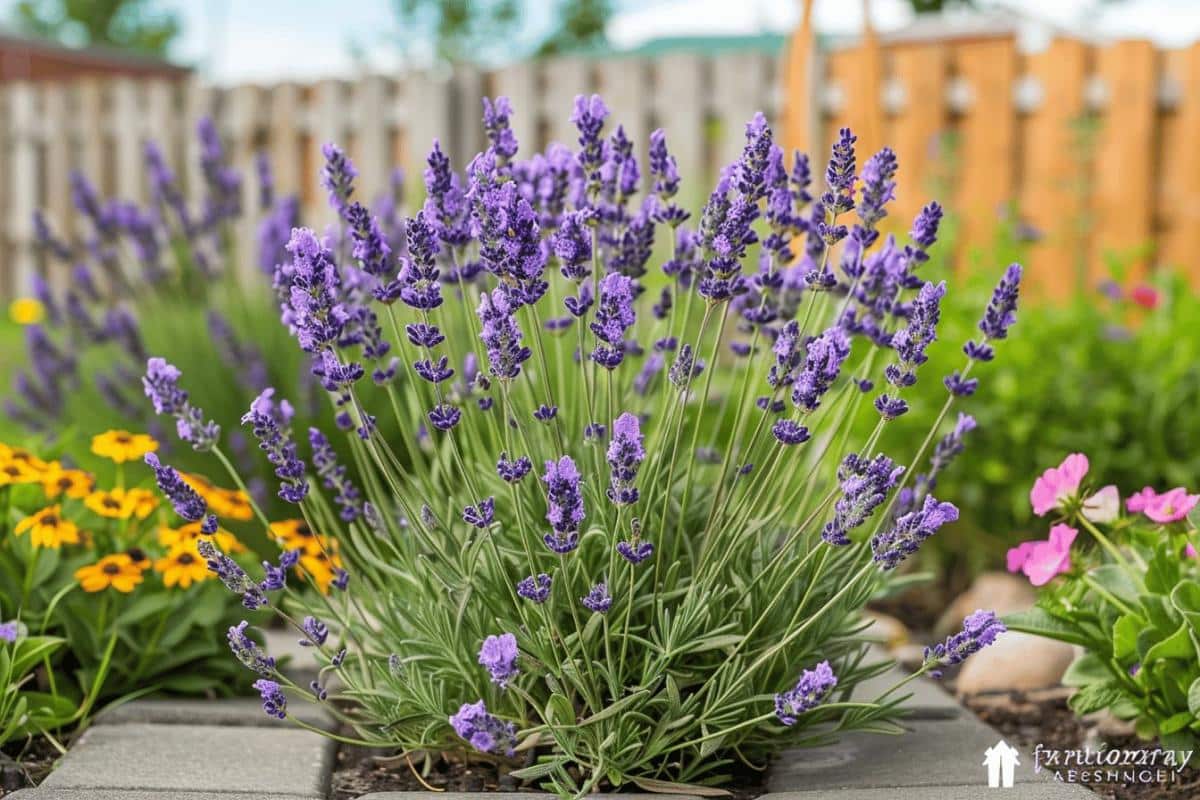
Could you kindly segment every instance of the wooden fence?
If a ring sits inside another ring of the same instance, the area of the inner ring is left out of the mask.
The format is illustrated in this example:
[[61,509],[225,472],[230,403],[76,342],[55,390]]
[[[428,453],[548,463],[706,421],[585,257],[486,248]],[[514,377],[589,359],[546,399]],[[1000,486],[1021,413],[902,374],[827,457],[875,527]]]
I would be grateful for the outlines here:
[[[667,54],[659,58],[569,59],[517,65],[489,73],[464,68],[449,73],[367,77],[354,82],[326,81],[313,84],[214,88],[194,82],[124,79],[65,83],[9,83],[0,92],[0,297],[22,290],[36,263],[31,213],[42,207],[55,228],[69,233],[74,220],[67,175],[76,167],[88,173],[104,193],[140,201],[148,195],[141,143],[157,140],[193,200],[200,186],[195,122],[205,114],[215,118],[233,164],[243,172],[244,208],[255,209],[259,182],[253,163],[258,150],[269,152],[279,191],[301,195],[306,223],[321,226],[334,220],[317,183],[322,143],[334,140],[346,147],[359,170],[358,195],[369,199],[386,188],[393,165],[404,167],[412,200],[419,200],[424,159],[436,136],[459,168],[482,147],[481,97],[507,94],[515,107],[514,128],[525,154],[556,140],[573,144],[576,135],[569,121],[575,94],[599,91],[644,155],[648,134],[659,125],[668,128],[670,146],[680,163],[684,191],[699,201],[717,165],[733,160],[741,149],[743,125],[759,108],[773,118],[779,103],[777,58],[756,52],[717,55]],[[250,253],[258,219],[252,211],[236,233],[242,253]]]
[[[1031,280],[1045,294],[1060,295],[1100,279],[1106,254],[1132,254],[1133,274],[1170,264],[1200,280],[1200,46],[1163,52],[1142,41],[1122,41],[1100,46],[1060,37],[1040,53],[1022,53],[1011,29],[863,38],[863,42],[818,51],[804,25],[781,58],[755,52],[712,54],[671,53],[657,58],[561,59],[484,72],[469,69],[316,83],[216,88],[192,82],[121,79],[0,85],[0,297],[20,291],[36,265],[30,212],[41,206],[58,230],[72,231],[68,171],[81,167],[107,193],[144,201],[147,192],[141,142],[156,139],[193,197],[198,187],[195,121],[205,114],[216,118],[233,163],[242,170],[248,210],[258,190],[253,155],[265,149],[272,159],[280,192],[300,192],[307,221],[320,225],[333,219],[316,184],[322,142],[343,142],[360,169],[360,195],[370,198],[385,188],[392,164],[407,169],[412,200],[419,197],[424,154],[436,135],[459,167],[481,147],[480,97],[505,93],[516,107],[514,126],[525,153],[555,140],[574,142],[569,116],[574,94],[599,91],[641,148],[653,127],[664,126],[684,177],[684,192],[699,201],[719,166],[737,157],[744,122],[759,108],[783,129],[788,141],[818,154],[820,164],[839,125],[854,127],[864,154],[886,143],[898,151],[901,189],[891,221],[903,230],[921,204],[936,196],[961,220],[961,252],[989,247],[1006,207],[1039,233],[1030,258]],[[257,220],[252,213],[237,233],[248,254]]]

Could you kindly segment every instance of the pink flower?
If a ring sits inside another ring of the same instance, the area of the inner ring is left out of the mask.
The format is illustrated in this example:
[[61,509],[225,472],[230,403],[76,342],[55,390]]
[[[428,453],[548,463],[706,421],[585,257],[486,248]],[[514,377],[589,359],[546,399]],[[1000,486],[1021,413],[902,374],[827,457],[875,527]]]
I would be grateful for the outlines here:
[[1185,547],[1185,556],[1189,557],[1194,559],[1200,557],[1200,554],[1198,554],[1196,548],[1192,544],[1188,543]]
[[1140,306],[1149,310],[1153,310],[1159,306],[1161,298],[1159,292],[1151,286],[1144,284],[1139,284],[1130,291],[1130,297],[1133,302]]
[[1120,499],[1118,489],[1113,485],[1109,485],[1100,489],[1084,501],[1082,508],[1082,513],[1085,518],[1094,523],[1111,523],[1119,517],[1120,509]]
[[1144,509],[1145,515],[1153,521],[1164,524],[1180,520],[1186,517],[1200,500],[1200,495],[1190,495],[1184,487],[1177,487],[1149,501]]
[[1139,513],[1144,511],[1152,501],[1156,499],[1158,495],[1152,487],[1146,486],[1140,491],[1130,496],[1126,501],[1126,509],[1132,513]]
[[1077,530],[1064,524],[1056,524],[1051,528],[1048,540],[1024,542],[1007,552],[1007,565],[1010,572],[1021,570],[1035,587],[1044,585],[1057,575],[1070,569],[1070,547],[1078,534]]
[[1076,453],[1067,456],[1059,467],[1047,469],[1035,482],[1030,494],[1030,499],[1034,513],[1040,516],[1057,507],[1064,501],[1074,496],[1089,468],[1088,458],[1082,454]]

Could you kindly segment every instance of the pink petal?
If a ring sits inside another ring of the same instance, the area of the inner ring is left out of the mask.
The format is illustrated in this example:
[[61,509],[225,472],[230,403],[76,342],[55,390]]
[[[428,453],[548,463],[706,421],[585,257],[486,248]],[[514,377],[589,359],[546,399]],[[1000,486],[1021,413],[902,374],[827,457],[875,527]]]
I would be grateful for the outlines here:
[[1067,456],[1059,467],[1061,482],[1058,488],[1060,493],[1073,494],[1077,491],[1082,481],[1089,469],[1089,462],[1086,455],[1079,453],[1075,453]]
[[1008,550],[1006,555],[1007,571],[1014,573],[1019,572],[1027,561],[1035,543],[1034,541],[1027,541],[1021,543],[1015,547]]
[[1132,513],[1138,513],[1144,511],[1147,506],[1156,499],[1158,495],[1152,487],[1146,486],[1140,491],[1129,497],[1126,502],[1126,509]]

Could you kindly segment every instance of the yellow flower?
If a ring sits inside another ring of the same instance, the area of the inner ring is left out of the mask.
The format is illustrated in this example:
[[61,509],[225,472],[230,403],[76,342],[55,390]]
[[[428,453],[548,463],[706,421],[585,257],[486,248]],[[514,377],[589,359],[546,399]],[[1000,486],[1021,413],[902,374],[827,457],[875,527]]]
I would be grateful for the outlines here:
[[76,525],[69,520],[63,519],[61,515],[61,506],[56,504],[42,509],[18,522],[14,529],[15,535],[21,535],[30,530],[32,547],[58,549],[63,544],[78,544],[80,540],[80,533]]
[[301,556],[297,572],[302,576],[312,581],[323,594],[328,594],[332,583],[335,577],[335,570],[340,568],[344,565],[336,552],[319,552],[315,554],[305,554]]
[[247,495],[240,490],[228,489],[216,486],[203,476],[189,473],[180,473],[181,478],[205,500],[213,513],[222,518],[247,521],[253,518],[253,511]]
[[98,490],[87,495],[84,499],[85,506],[100,516],[116,519],[127,519],[134,515],[139,519],[144,519],[157,507],[158,501],[154,493],[144,489],[136,488],[128,489],[115,488],[111,490]]
[[44,490],[48,498],[54,498],[64,493],[68,498],[82,499],[90,493],[94,484],[93,476],[86,472],[76,469],[63,469],[57,462],[53,462],[45,474],[41,478]]
[[9,315],[12,321],[19,325],[29,325],[41,322],[45,314],[45,309],[41,302],[33,298],[18,298],[9,305]]
[[94,564],[82,567],[75,572],[75,577],[86,592],[99,592],[111,586],[121,593],[129,593],[143,581],[142,571],[127,554],[121,553],[104,557]]
[[11,447],[7,445],[0,444],[0,486],[6,485],[39,482],[50,466],[45,462],[24,449]]
[[202,534],[200,522],[192,522],[184,525],[176,529],[161,525],[158,530],[158,542],[165,547],[172,548],[184,544],[195,546],[201,537],[205,536],[213,541],[216,546],[224,552],[232,554],[245,552],[246,548],[234,535],[227,531],[219,528],[214,534]]
[[141,571],[144,571],[150,568],[151,564],[149,556],[140,547],[132,546],[124,550],[124,554],[129,557],[131,564]]
[[147,453],[157,450],[159,445],[152,437],[146,434],[136,434],[123,430],[110,430],[93,437],[91,449],[93,453],[110,459],[117,463],[141,459]]
[[167,555],[154,563],[155,570],[161,573],[164,586],[169,588],[177,585],[184,590],[193,584],[206,580],[210,575],[205,560],[200,556],[194,543],[188,542],[174,546]]
[[303,519],[290,519],[271,523],[269,527],[271,532],[285,549],[300,549],[305,555],[318,555],[328,548],[330,543],[327,538],[313,532]]

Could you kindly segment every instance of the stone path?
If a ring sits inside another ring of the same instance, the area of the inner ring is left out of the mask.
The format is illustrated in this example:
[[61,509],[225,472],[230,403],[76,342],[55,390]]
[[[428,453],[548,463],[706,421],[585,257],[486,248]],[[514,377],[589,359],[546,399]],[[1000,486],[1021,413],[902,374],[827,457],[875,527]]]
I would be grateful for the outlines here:
[[[334,743],[264,716],[256,698],[214,701],[134,701],[109,713],[84,734],[40,787],[11,794],[11,800],[327,800],[336,751]],[[924,680],[910,684],[908,734],[901,736],[850,734],[835,745],[785,754],[770,775],[767,800],[974,800],[987,790],[983,753],[1001,737],[964,710],[940,688]],[[1095,796],[1080,787],[1061,784],[1033,772],[1032,755],[1022,752],[1014,787],[994,792],[1005,800],[1084,800]],[[371,793],[360,800],[479,800],[479,794],[419,793]],[[895,682],[897,672],[877,678],[861,687],[858,696],[872,699]],[[329,724],[322,710],[299,706],[293,711],[311,725]],[[505,794],[502,800],[534,800],[545,795]]]

